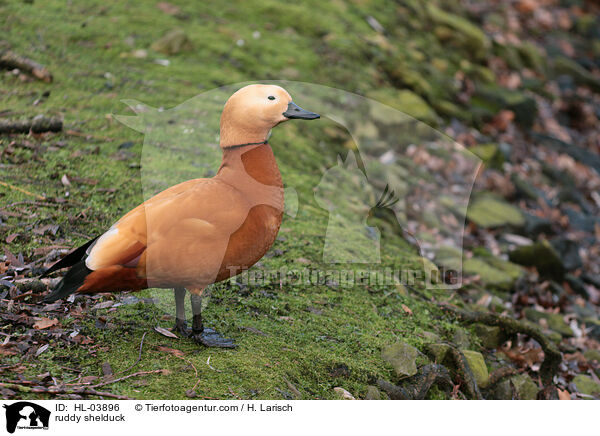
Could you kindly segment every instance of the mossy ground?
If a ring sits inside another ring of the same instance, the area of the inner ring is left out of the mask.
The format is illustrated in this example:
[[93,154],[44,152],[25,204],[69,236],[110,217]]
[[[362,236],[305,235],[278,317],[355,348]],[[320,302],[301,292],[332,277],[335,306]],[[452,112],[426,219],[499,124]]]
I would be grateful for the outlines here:
[[[228,83],[259,79],[291,79],[345,87],[349,91],[365,93],[378,86],[382,78],[366,60],[366,54],[354,55],[359,34],[376,35],[363,18],[367,11],[387,26],[387,13],[395,8],[387,4],[354,5],[344,2],[295,4],[266,1],[215,3],[180,2],[180,16],[165,15],[153,1],[68,3],[53,0],[33,3],[0,1],[1,29],[11,48],[47,66],[54,76],[53,84],[21,80],[16,76],[2,74],[1,84],[2,108],[15,118],[40,114],[65,116],[65,132],[31,139],[43,146],[38,152],[19,147],[2,161],[2,180],[37,194],[52,197],[65,197],[67,191],[61,182],[62,175],[96,180],[98,184],[72,181],[67,206],[41,207],[24,218],[8,218],[0,239],[4,240],[6,228],[21,235],[9,247],[30,257],[35,249],[53,241],[30,232],[34,227],[49,223],[60,225],[58,237],[73,247],[100,233],[142,200],[139,166],[143,136],[117,122],[110,114],[128,112],[119,100],[133,97],[155,107],[172,107],[208,89]],[[454,326],[440,318],[438,311],[394,287],[372,286],[335,287],[324,285],[281,286],[277,283],[245,288],[229,282],[217,285],[205,313],[207,324],[237,341],[239,348],[233,351],[200,348],[191,341],[167,339],[151,330],[156,326],[170,327],[173,321],[162,307],[142,303],[89,313],[79,328],[96,342],[95,352],[80,346],[64,348],[57,343],[34,360],[27,362],[29,376],[46,372],[64,380],[77,376],[67,368],[79,369],[85,375],[101,375],[101,364],[108,361],[115,372],[126,370],[137,359],[142,335],[146,332],[141,360],[134,370],[170,369],[170,374],[130,379],[110,386],[111,391],[137,398],[182,398],[197,382],[197,394],[204,397],[273,399],[285,397],[290,391],[287,381],[296,387],[303,398],[336,398],[332,387],[341,386],[359,398],[366,394],[367,386],[379,378],[394,379],[393,372],[381,359],[382,346],[401,340],[418,347],[423,341],[421,332],[434,331],[443,336],[450,333]],[[264,258],[260,267],[272,269],[298,264],[296,259],[303,258],[315,265],[319,262],[328,215],[314,203],[312,188],[342,146],[322,147],[317,128],[304,135],[304,127],[285,125],[274,136],[288,146],[276,151],[285,181],[298,190],[302,206],[296,219],[286,218],[273,252],[282,254]],[[129,55],[136,49],[149,49],[152,42],[174,27],[182,28],[188,35],[195,49],[169,57],[149,50],[148,58],[139,59]],[[395,234],[385,248],[383,266],[418,268],[419,258],[406,242]],[[31,199],[29,195],[2,187],[0,195],[2,205]],[[118,144],[133,140],[132,155],[118,155]],[[182,350],[186,361],[157,349],[157,345]],[[94,321],[99,314],[107,318],[108,328],[99,328]],[[4,148],[20,137],[3,137],[0,142]],[[152,61],[166,57],[171,62],[167,68]],[[37,106],[32,103],[49,90],[50,95]],[[74,321],[64,318],[60,325],[68,328]],[[137,296],[155,296],[157,291],[144,291]],[[301,219],[310,210],[311,221]],[[412,309],[411,316],[401,305]]]

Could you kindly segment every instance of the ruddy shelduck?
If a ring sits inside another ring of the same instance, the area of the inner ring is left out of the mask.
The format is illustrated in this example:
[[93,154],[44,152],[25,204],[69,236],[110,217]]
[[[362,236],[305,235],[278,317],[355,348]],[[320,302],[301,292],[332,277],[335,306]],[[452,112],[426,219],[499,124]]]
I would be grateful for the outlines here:
[[[176,308],[176,330],[189,335],[205,346],[234,347],[234,342],[203,326],[201,311],[203,293],[207,286],[240,273],[260,260],[274,242],[282,220],[284,199],[282,179],[272,150],[267,140],[272,128],[289,119],[316,119],[320,116],[296,105],[287,91],[277,85],[248,85],[234,93],[225,104],[220,121],[220,146],[223,152],[221,165],[215,177],[189,180],[169,188],[149,199],[125,215],[103,234],[73,251],[47,270],[44,276],[62,268],[70,267],[63,279],[43,301],[52,302],[74,293],[82,294],[155,288],[174,288]],[[191,333],[187,329],[185,317],[185,290],[190,291],[193,316]]]

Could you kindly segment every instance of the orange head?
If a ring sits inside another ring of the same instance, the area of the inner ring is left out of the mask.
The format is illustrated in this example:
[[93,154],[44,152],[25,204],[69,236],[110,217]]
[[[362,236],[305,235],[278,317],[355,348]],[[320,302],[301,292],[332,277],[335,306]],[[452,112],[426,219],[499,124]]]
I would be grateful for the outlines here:
[[224,148],[245,143],[261,142],[266,140],[271,129],[280,123],[292,119],[314,119],[319,118],[318,114],[302,109],[292,102],[292,98],[286,90],[276,85],[253,84],[242,88],[233,94],[226,103],[221,118],[221,147]]

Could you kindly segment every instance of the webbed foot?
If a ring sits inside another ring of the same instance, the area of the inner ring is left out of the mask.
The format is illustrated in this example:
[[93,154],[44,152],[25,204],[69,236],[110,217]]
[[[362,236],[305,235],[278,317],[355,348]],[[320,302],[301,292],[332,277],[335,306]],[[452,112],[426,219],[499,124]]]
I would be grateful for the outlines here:
[[237,346],[233,339],[229,339],[224,337],[220,334],[214,330],[210,328],[204,328],[202,332],[192,332],[192,338],[198,343],[202,345],[207,347],[226,348],[236,348]]

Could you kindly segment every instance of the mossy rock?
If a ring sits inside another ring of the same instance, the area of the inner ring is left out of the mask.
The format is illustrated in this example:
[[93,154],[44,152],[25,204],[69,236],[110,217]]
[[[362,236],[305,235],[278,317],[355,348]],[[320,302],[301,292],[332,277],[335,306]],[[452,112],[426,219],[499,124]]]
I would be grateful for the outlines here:
[[549,328],[555,332],[559,333],[563,336],[568,337],[573,336],[573,332],[570,326],[564,321],[563,317],[559,314],[540,312],[530,308],[526,308],[525,313],[526,317],[531,321],[538,323],[541,319],[545,319]]
[[417,372],[416,360],[419,353],[417,349],[403,342],[398,342],[384,348],[382,351],[382,359],[391,365],[394,369],[398,377],[403,377],[415,375]]
[[383,393],[376,387],[370,384],[367,388],[367,392],[365,395],[365,400],[385,400],[387,396]]
[[[399,90],[392,88],[381,88],[368,94],[369,97],[409,115],[428,124],[437,125],[440,120],[436,113],[422,97],[415,93],[409,90]],[[372,110],[378,110],[377,105],[373,105]]]
[[[509,289],[515,281],[521,274],[520,269],[516,275],[512,270],[498,268],[492,265],[486,260],[479,258],[471,258],[465,260],[463,264],[463,272],[470,275],[479,275],[480,279],[482,283],[502,289]],[[501,265],[502,260],[498,259],[498,265]]]
[[505,226],[522,227],[525,222],[524,217],[520,210],[514,206],[494,196],[488,195],[481,195],[474,200],[470,205],[467,212],[468,219],[483,228],[495,228]]
[[[458,46],[462,48],[470,54],[476,59],[481,60],[485,57],[490,46],[490,41],[483,31],[476,25],[464,18],[442,10],[433,4],[428,2],[426,7],[427,13],[432,22],[437,25],[439,36],[445,38],[450,39]],[[452,30],[450,32],[443,32],[444,28]]]
[[542,240],[531,245],[518,247],[509,253],[509,257],[510,261],[523,266],[535,266],[540,274],[558,278],[562,277],[565,271],[559,255],[551,244],[546,240]]
[[494,326],[489,326],[481,323],[477,323],[473,327],[477,335],[480,339],[481,343],[484,347],[489,349],[493,349],[497,348],[504,342],[505,336],[500,327]]
[[483,162],[486,166],[497,169],[501,169],[504,162],[504,155],[500,152],[497,144],[489,143],[491,144],[483,144],[472,147],[469,148],[469,151],[473,153],[479,157]]
[[489,381],[489,373],[482,354],[478,352],[470,350],[461,350],[464,355],[476,381],[479,387],[486,387]]
[[425,344],[425,349],[428,354],[435,362],[439,363],[443,362],[450,348],[449,344],[439,343]]
[[569,75],[579,84],[586,86],[597,92],[600,92],[600,80],[593,74],[574,61],[566,57],[560,56],[554,60],[554,69],[556,73]]
[[600,383],[597,382],[590,377],[582,374],[576,376],[573,380],[573,382],[577,388],[578,391],[583,394],[592,396],[596,396],[600,395]]
[[520,91],[506,89],[494,84],[478,84],[476,91],[475,98],[479,98],[481,103],[485,101],[489,110],[495,113],[504,109],[513,111],[515,115],[515,121],[525,128],[531,128],[537,115],[537,105],[534,98]]
[[518,399],[523,400],[533,400],[537,399],[537,395],[539,391],[537,386],[530,377],[526,374],[519,374],[509,378],[515,389]]

